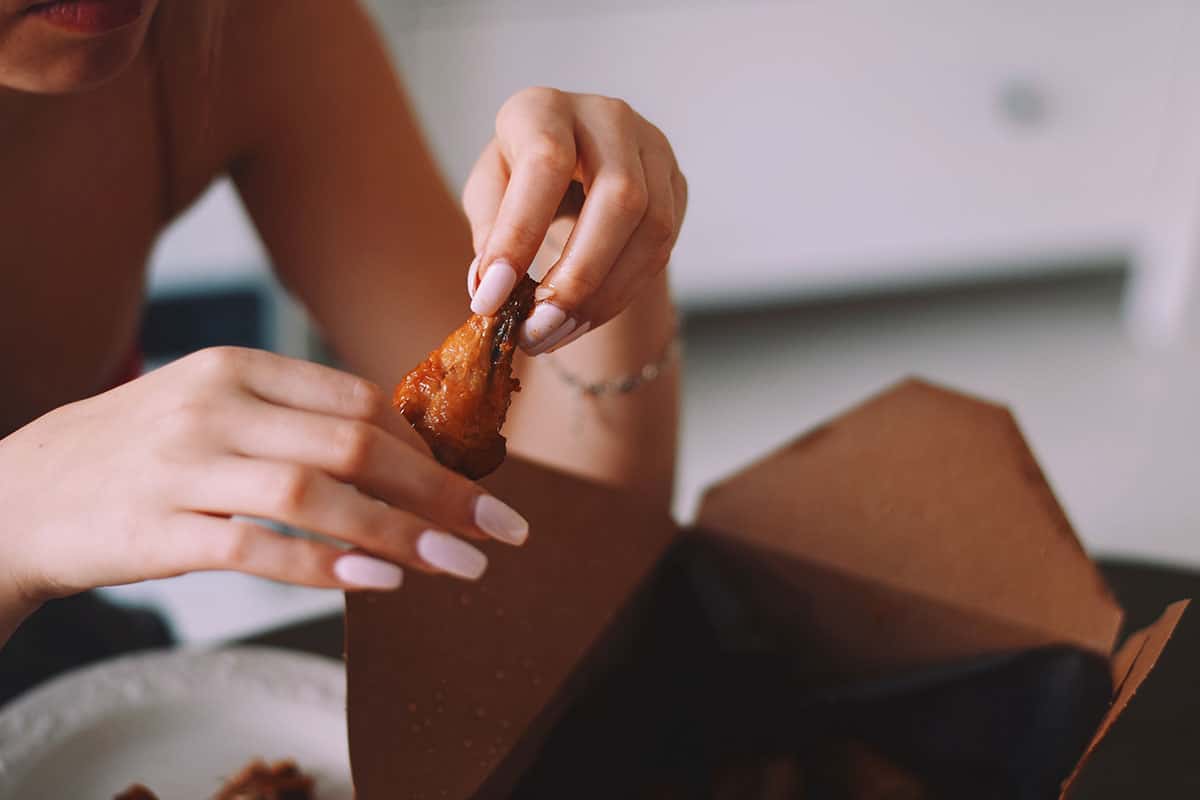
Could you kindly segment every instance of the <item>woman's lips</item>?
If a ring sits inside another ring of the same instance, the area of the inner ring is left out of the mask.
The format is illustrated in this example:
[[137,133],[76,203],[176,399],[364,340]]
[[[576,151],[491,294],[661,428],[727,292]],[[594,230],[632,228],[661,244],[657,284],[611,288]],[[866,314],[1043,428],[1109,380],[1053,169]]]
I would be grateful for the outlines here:
[[108,32],[128,25],[138,20],[142,13],[143,0],[57,0],[39,3],[26,10],[26,15],[41,19],[48,23],[74,32],[95,34]]

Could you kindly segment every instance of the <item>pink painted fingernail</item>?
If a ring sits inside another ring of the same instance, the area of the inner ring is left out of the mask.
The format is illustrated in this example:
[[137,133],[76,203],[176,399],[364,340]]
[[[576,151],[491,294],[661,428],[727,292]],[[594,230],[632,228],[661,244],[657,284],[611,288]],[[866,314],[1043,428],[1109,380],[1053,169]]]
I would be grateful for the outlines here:
[[403,581],[403,571],[394,564],[364,555],[351,553],[340,557],[334,562],[333,570],[336,577],[345,584],[355,587],[388,590],[399,588]]
[[512,545],[522,545],[530,532],[528,522],[516,511],[495,497],[488,495],[480,495],[475,504],[474,517],[478,527],[496,539]]
[[550,302],[543,302],[535,305],[534,309],[523,325],[519,334],[519,342],[526,351],[532,353],[545,341],[559,330],[567,321],[567,314],[563,309]]
[[566,337],[549,347],[541,351],[541,353],[549,353],[558,351],[577,339],[585,333],[591,328],[591,322],[588,321],[576,328]]
[[487,568],[487,556],[478,549],[464,541],[446,533],[433,530],[425,530],[417,540],[416,549],[421,558],[429,565],[445,573],[469,580],[477,580]]
[[528,351],[530,355],[539,355],[547,351],[555,346],[575,330],[579,321],[573,318],[569,318],[561,326],[530,351]]
[[478,273],[479,258],[477,255],[470,265],[467,276],[467,287],[468,295],[473,298],[476,292],[476,285]]
[[470,306],[473,313],[486,316],[494,315],[507,299],[517,281],[517,272],[507,261],[499,260],[493,262],[483,275],[475,292]]

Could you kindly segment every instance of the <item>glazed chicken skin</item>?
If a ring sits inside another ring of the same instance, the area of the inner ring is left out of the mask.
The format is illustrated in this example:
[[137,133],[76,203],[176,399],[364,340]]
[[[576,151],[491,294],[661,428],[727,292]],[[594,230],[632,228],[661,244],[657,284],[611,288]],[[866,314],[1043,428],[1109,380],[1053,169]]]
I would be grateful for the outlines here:
[[393,403],[424,439],[440,463],[472,479],[481,478],[497,468],[506,455],[505,439],[500,433],[513,393],[519,390],[519,381],[511,374],[517,331],[531,310],[536,283],[526,276],[513,291],[504,305],[494,317],[472,316],[402,380],[395,390]]

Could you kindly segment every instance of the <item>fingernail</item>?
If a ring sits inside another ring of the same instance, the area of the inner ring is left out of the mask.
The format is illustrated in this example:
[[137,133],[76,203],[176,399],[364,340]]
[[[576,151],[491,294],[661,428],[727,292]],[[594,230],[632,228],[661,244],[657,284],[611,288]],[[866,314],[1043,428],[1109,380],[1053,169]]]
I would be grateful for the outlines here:
[[558,351],[577,339],[589,330],[592,322],[588,321],[573,330],[568,336],[540,352],[547,353]]
[[522,545],[526,539],[529,531],[528,522],[517,512],[506,504],[491,495],[480,495],[476,502],[474,513],[475,521],[479,528],[500,541],[514,545]]
[[578,320],[570,317],[566,322],[529,352],[530,355],[539,355],[552,348],[574,331],[578,324]]
[[470,265],[467,276],[467,287],[468,295],[473,298],[476,292],[476,284],[478,272],[479,257],[477,255]]
[[416,548],[419,555],[427,564],[441,571],[464,579],[473,580],[478,579],[487,568],[487,558],[481,551],[464,541],[441,531],[427,530],[417,540]]
[[549,302],[536,304],[533,311],[522,326],[519,336],[519,342],[524,349],[531,352],[558,330],[567,320],[567,314],[563,309]]
[[503,304],[516,284],[517,274],[514,268],[504,260],[493,261],[483,276],[475,292],[470,306],[473,313],[487,316],[495,314]]
[[335,561],[333,569],[335,576],[344,583],[356,587],[389,590],[399,588],[403,580],[403,571],[393,564],[361,554],[348,554],[340,557]]

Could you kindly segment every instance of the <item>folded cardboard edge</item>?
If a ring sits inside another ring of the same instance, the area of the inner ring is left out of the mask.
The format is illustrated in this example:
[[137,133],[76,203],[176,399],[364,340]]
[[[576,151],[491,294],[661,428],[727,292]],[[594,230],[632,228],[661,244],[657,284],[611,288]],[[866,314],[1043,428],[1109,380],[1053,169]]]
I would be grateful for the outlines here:
[[718,542],[727,540],[731,543],[738,542],[747,552],[756,553],[766,564],[772,559],[784,559],[807,563],[813,567],[878,586],[899,594],[958,609],[964,616],[975,616],[1027,631],[1042,643],[1067,643],[1106,658],[1112,656],[1125,612],[1117,603],[1101,573],[1096,569],[1095,615],[1106,617],[1104,624],[1108,630],[1102,638],[1081,636],[1058,628],[1037,626],[1036,620],[1024,619],[974,605],[956,603],[953,598],[933,590],[925,590],[898,583],[885,577],[847,569],[845,565],[825,559],[798,556],[794,551],[765,542],[739,542],[735,532],[727,531],[725,527],[707,520],[702,520],[685,529],[683,533]]
[[[885,662],[863,661],[840,665],[839,671],[848,671],[848,677],[855,679],[891,674],[895,669],[921,669],[969,659],[1056,645],[1070,645],[1108,660],[1112,651],[1092,648],[1085,643],[1065,639],[1052,631],[1026,625],[1020,620],[949,602],[944,597],[861,574],[824,561],[811,561],[760,542],[745,542],[723,536],[719,531],[697,527],[686,531],[693,539],[715,549],[728,569],[740,572],[739,578],[744,582],[755,574],[760,579],[801,586],[809,593],[818,587],[829,588],[830,582],[845,585],[855,598],[887,596],[898,611],[896,626],[911,634],[913,624],[924,631],[931,618],[945,620],[951,615],[961,620],[959,628],[966,636],[955,643],[944,628],[935,636],[920,636],[917,646],[904,649],[884,648],[890,659]],[[842,617],[841,624],[855,626],[855,620],[876,626],[883,618],[876,612],[859,608],[851,618]],[[760,623],[773,624],[767,620],[774,609],[788,604],[766,604],[759,599],[757,613]],[[829,596],[827,592],[822,595],[824,604],[846,609],[845,597]],[[816,573],[829,579],[806,579],[798,582],[793,569]],[[853,638],[878,642],[880,634],[864,630],[856,633]],[[798,600],[800,607],[813,609],[813,599]],[[843,658],[849,654],[845,647],[833,647]],[[811,655],[806,660],[811,665],[820,659]]]
[[[1030,491],[1036,492],[1054,520],[1054,532],[1069,544],[1071,560],[1086,565],[1092,582],[1083,614],[1072,626],[1039,624],[1041,613],[1025,615],[997,614],[994,606],[960,603],[935,583],[919,593],[934,601],[958,605],[966,612],[982,613],[1025,628],[1041,628],[1049,639],[1072,644],[1107,657],[1112,656],[1122,624],[1124,613],[1102,573],[1094,564],[1079,539],[1015,415],[1009,407],[992,399],[954,389],[911,374],[806,430],[794,439],[770,450],[704,487],[693,526],[732,536],[739,533],[718,521],[721,515],[713,510],[720,490],[768,464],[806,448],[846,420],[900,393],[918,390],[932,394],[943,400],[969,401],[1003,414],[1015,437],[1022,465],[1030,474]],[[844,564],[853,563],[854,559],[816,559],[809,553],[808,560],[818,560],[828,568],[844,570]],[[901,586],[884,575],[869,576],[863,571],[861,578],[878,581],[892,588],[909,591],[914,587]],[[792,557],[793,553],[783,548],[773,548],[781,556]]]
[[661,559],[654,568],[642,578],[632,596],[614,613],[605,630],[590,646],[556,691],[552,700],[539,711],[526,730],[546,732],[541,735],[525,736],[513,747],[508,756],[484,781],[473,796],[473,800],[488,798],[509,798],[519,786],[520,781],[537,759],[548,737],[568,711],[572,702],[586,691],[587,685],[610,666],[615,654],[620,654],[627,646],[627,638],[635,627],[638,609],[644,604],[662,565]]
[[1153,670],[1189,604],[1190,600],[1182,600],[1170,605],[1154,623],[1128,637],[1113,658],[1114,672],[1114,697],[1112,703],[1074,769],[1063,783],[1059,800],[1065,800],[1070,797],[1073,785],[1097,747],[1127,707],[1138,690]]

